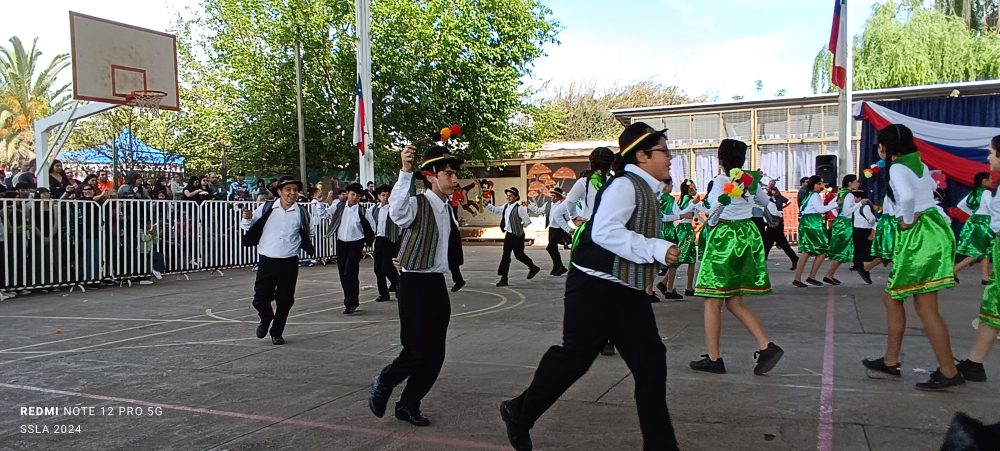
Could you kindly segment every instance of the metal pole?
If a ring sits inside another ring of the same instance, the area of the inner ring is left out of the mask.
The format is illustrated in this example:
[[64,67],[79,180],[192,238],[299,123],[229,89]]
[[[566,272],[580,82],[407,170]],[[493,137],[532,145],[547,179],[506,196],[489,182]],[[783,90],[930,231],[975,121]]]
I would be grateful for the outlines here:
[[840,91],[839,102],[839,122],[838,169],[838,180],[847,174],[854,172],[853,139],[853,127],[854,121],[852,116],[853,54],[853,41],[848,34],[848,5],[846,0],[841,0],[841,19],[839,25],[839,34],[846,43],[846,66],[845,87]]
[[300,179],[304,185],[307,181],[306,162],[306,156],[304,140],[304,119],[302,89],[301,67],[300,42],[296,40],[294,49],[295,53],[296,92],[298,130],[299,157],[300,169]]

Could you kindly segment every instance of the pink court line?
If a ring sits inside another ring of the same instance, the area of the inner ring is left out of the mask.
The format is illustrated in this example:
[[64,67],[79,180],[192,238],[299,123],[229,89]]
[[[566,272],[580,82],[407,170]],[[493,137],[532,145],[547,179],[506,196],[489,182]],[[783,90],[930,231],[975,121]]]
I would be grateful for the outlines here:
[[820,402],[819,421],[817,432],[817,451],[833,451],[833,422],[832,418],[833,410],[833,395],[834,379],[833,375],[834,363],[834,329],[835,307],[834,296],[831,290],[827,298],[824,356]]
[[410,442],[429,443],[443,445],[456,448],[464,448],[498,450],[509,450],[509,447],[489,443],[443,437],[422,435],[394,432],[314,421],[310,421],[219,410],[152,402],[133,399],[107,396],[21,385],[0,383],[0,388],[30,391],[106,401],[111,401],[192,413],[244,419],[272,423],[287,424],[311,428],[365,435],[382,438],[392,438]]

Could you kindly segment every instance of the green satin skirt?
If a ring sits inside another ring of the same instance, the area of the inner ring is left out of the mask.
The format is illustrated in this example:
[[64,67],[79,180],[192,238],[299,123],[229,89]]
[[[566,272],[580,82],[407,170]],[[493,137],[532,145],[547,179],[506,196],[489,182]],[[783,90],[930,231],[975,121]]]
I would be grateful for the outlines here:
[[660,233],[660,238],[670,242],[675,242],[675,225],[671,222],[661,222]]
[[872,246],[872,256],[882,259],[884,261],[889,261],[893,260],[894,238],[898,230],[898,220],[891,215],[883,214],[878,220],[876,225],[874,238]]
[[[1000,329],[1000,265],[995,264],[993,268],[993,274],[984,292],[980,308],[979,318],[981,322],[987,324],[993,328]],[[1000,261],[1000,247],[994,246],[992,250],[992,258],[994,262]]]
[[886,290],[894,300],[903,300],[914,295],[934,292],[954,286],[954,266],[956,242],[948,221],[935,207],[922,212],[914,225],[906,230],[897,230],[893,262]]
[[701,228],[698,233],[697,245],[698,255],[697,257],[699,261],[702,261],[706,251],[708,240],[709,240],[710,228],[707,224],[703,224]]
[[729,298],[737,296],[771,294],[771,289],[764,251],[763,241],[758,228],[750,219],[721,222],[714,227],[709,235],[707,246],[695,284],[695,296],[710,298]]
[[957,254],[975,258],[989,258],[993,247],[994,235],[991,229],[990,224],[991,219],[989,215],[973,215],[967,221],[962,228],[958,242],[958,246],[956,250]]
[[842,263],[853,262],[854,257],[853,234],[853,219],[846,217],[838,216],[835,220],[831,229],[831,236],[829,246],[826,254],[829,259]]
[[675,243],[678,247],[680,254],[676,263],[671,267],[678,267],[685,264],[694,264],[697,259],[697,250],[695,242],[695,232],[691,223],[680,223],[674,229],[674,239],[677,241],[670,241]]
[[800,217],[798,228],[798,245],[800,253],[807,253],[811,255],[824,255],[829,247],[829,240],[824,225],[823,215],[819,214],[805,214]]

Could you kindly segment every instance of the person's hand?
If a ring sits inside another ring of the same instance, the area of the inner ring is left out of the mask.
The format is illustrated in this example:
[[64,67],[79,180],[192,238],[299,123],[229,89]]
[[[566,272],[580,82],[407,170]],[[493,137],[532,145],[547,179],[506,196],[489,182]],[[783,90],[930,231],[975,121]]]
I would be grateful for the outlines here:
[[252,219],[252,211],[248,209],[244,209],[242,212],[243,216],[243,219],[249,220]]
[[406,145],[400,153],[402,166],[401,167],[401,171],[410,173],[414,172],[414,162],[415,148],[412,144],[410,145]]
[[396,258],[393,258],[392,261],[393,264],[396,269],[401,272],[403,268],[402,267],[400,260]]
[[671,246],[667,251],[664,257],[664,263],[667,265],[671,265],[677,261],[681,252],[677,246]]
[[919,213],[915,213],[913,223],[907,224],[903,218],[898,218],[898,224],[900,230],[907,230],[911,228],[919,221],[921,213],[917,212]]
[[572,220],[576,227],[579,227],[586,222],[586,219],[585,219],[581,217],[577,217]]
[[680,219],[693,219],[694,216],[693,213],[687,213],[680,216]]

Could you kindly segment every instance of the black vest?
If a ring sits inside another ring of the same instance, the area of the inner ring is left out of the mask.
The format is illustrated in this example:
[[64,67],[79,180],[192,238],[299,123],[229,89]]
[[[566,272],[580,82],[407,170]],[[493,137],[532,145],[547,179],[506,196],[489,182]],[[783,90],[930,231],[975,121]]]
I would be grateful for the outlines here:
[[[264,227],[267,220],[274,210],[273,205],[275,200],[265,202],[262,215],[243,236],[243,246],[248,247],[257,246],[262,236]],[[303,205],[298,205],[298,209],[300,213],[300,226],[299,233],[301,240],[300,245],[300,249],[304,251],[309,255],[315,255],[315,251],[314,246],[311,240],[309,213]]]

